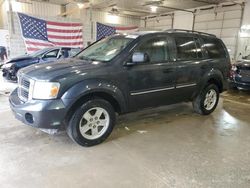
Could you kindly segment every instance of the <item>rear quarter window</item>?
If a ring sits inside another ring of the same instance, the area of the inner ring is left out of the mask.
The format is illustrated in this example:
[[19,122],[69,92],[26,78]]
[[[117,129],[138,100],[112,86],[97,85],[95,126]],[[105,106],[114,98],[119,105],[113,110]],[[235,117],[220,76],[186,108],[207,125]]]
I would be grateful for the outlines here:
[[208,53],[208,57],[211,58],[226,58],[227,55],[226,54],[224,47],[221,42],[217,39],[207,38],[203,38],[204,43],[203,46],[207,52]]

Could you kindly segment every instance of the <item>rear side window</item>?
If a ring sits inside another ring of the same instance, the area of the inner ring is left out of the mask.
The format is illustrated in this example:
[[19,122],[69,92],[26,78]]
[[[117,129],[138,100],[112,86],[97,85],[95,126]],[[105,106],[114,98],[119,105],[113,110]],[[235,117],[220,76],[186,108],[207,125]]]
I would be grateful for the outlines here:
[[204,43],[203,46],[206,50],[208,54],[209,58],[224,58],[226,57],[226,53],[224,48],[220,41],[216,39],[207,38],[203,38]]
[[197,56],[201,56],[201,53],[197,54],[197,47],[196,40],[192,37],[176,37],[175,39],[176,43],[177,53],[177,59],[180,60],[187,60],[201,58]]

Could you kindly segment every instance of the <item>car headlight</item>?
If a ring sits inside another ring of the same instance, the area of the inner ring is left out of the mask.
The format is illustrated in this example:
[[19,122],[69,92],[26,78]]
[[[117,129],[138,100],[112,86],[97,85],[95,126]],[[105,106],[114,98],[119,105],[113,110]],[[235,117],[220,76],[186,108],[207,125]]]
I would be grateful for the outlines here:
[[11,66],[15,64],[13,63],[6,63],[8,64],[4,64],[2,67],[2,68],[7,69],[11,67]]
[[32,98],[35,99],[53,99],[57,98],[57,96],[59,92],[60,87],[60,83],[56,82],[51,82],[39,81],[35,81],[33,89],[33,93]]

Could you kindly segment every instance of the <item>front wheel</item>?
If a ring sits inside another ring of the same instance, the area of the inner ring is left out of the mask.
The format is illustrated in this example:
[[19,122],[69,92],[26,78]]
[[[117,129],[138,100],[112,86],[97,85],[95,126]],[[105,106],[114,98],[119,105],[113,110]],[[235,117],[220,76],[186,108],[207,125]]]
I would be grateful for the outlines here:
[[68,134],[71,139],[77,143],[82,146],[91,146],[96,145],[102,142],[109,136],[112,131],[115,124],[116,115],[112,106],[110,103],[102,99],[93,99],[85,103],[75,111],[68,124],[66,129]]
[[209,84],[208,86],[204,88],[201,92],[193,101],[193,105],[194,111],[200,114],[204,115],[208,115],[212,113],[216,108],[219,100],[219,91],[218,87],[214,84]]

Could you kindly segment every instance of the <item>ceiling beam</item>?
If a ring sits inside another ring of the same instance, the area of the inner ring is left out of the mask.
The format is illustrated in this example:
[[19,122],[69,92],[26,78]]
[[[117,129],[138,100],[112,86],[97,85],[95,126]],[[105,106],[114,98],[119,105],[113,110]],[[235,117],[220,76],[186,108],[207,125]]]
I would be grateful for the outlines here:
[[184,9],[172,7],[160,5],[158,7],[172,10],[182,11],[187,12],[194,13],[194,11]]
[[193,1],[202,3],[212,5],[216,5],[220,3],[209,2],[204,0],[203,0],[193,0]]

